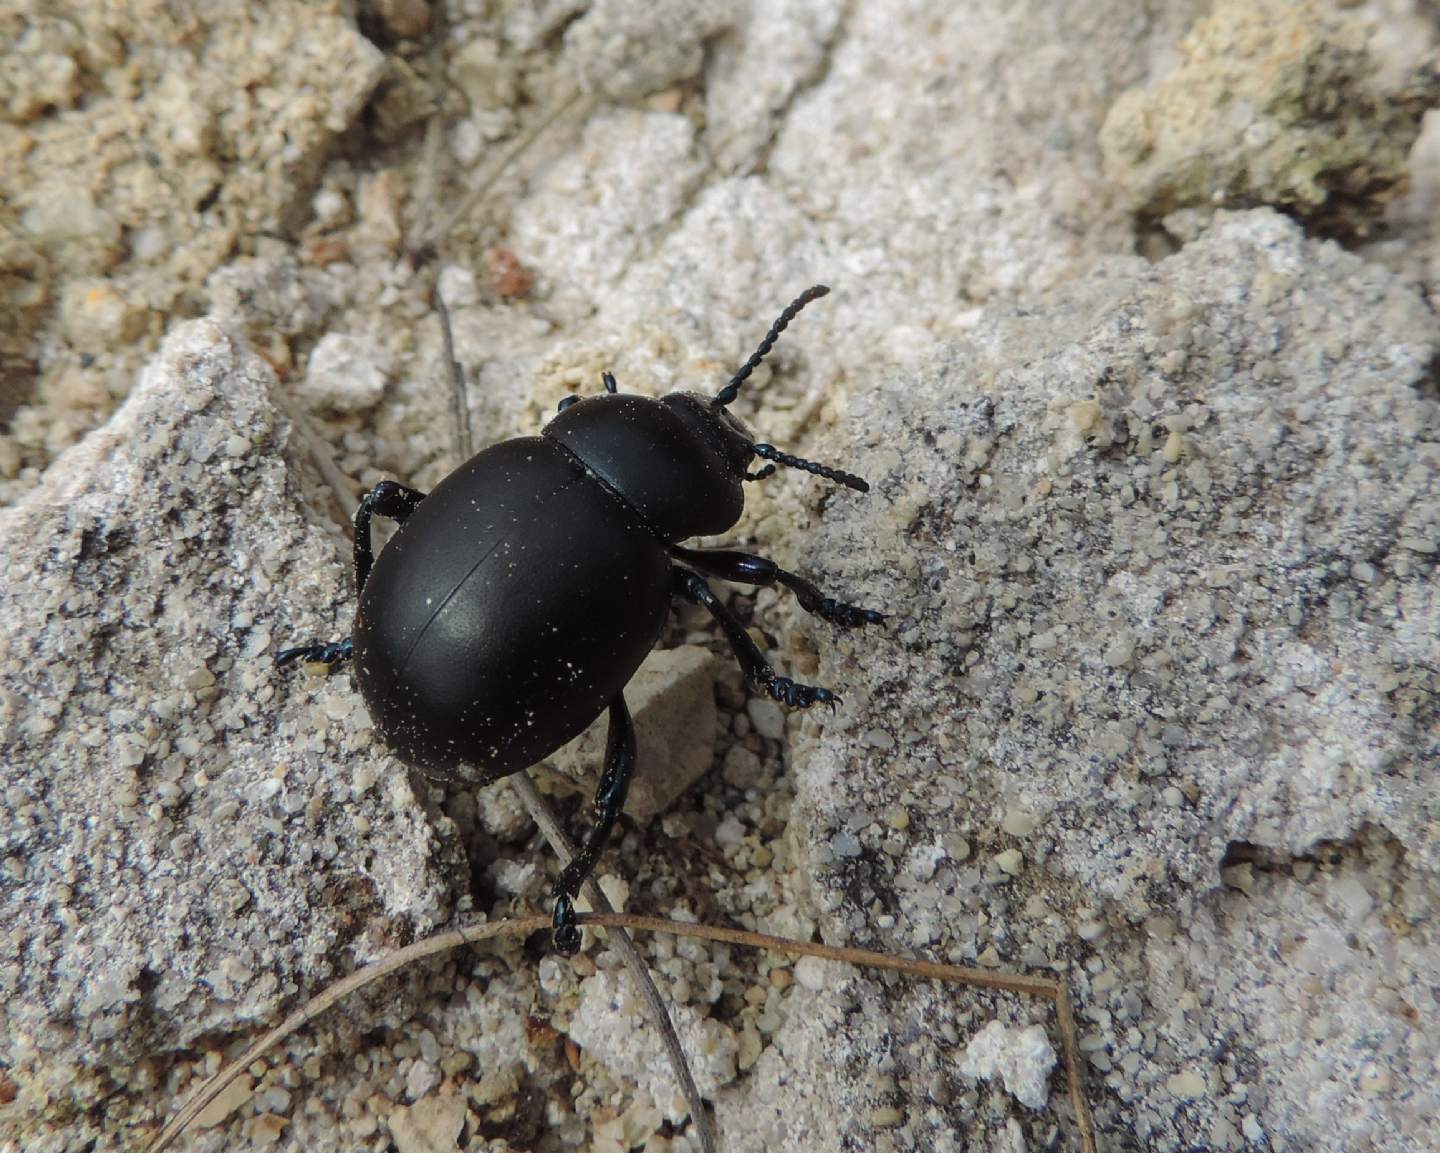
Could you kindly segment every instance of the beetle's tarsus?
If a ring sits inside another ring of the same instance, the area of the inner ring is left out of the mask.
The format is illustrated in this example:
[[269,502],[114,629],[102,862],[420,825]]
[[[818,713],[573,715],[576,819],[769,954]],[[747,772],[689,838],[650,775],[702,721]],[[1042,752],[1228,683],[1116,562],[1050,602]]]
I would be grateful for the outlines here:
[[770,679],[761,682],[764,689],[772,698],[791,707],[808,708],[816,703],[831,704],[832,710],[843,701],[840,697],[828,689],[796,682],[787,677],[774,676]]
[[552,920],[552,944],[555,951],[563,956],[572,956],[579,951],[582,939],[582,934],[577,924],[572,899],[564,893],[556,895]]
[[840,602],[828,597],[823,597],[811,611],[823,619],[843,627],[862,627],[868,624],[884,624],[885,616],[877,611]]
[[[829,689],[798,683],[787,677],[777,675],[743,625],[715,595],[700,575],[687,569],[676,567],[673,574],[674,589],[677,594],[705,607],[720,625],[747,679],[774,699],[791,707],[808,708],[817,702],[838,705],[842,700]],[[810,598],[817,605],[821,597],[808,583],[780,570],[770,561],[744,553],[702,552],[675,547],[672,556],[706,567],[735,579],[766,585],[779,578],[789,586],[792,579],[808,591],[800,597],[803,607]]]
[[353,644],[350,637],[338,642],[319,642],[285,649],[275,653],[274,662],[277,667],[283,668],[295,663],[306,664],[323,664],[332,669],[338,664],[350,659],[353,654]]

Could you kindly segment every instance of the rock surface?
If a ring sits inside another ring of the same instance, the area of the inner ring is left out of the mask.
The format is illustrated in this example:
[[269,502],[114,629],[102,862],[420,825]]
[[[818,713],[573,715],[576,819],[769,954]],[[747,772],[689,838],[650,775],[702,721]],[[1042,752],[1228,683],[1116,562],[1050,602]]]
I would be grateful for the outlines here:
[[[782,671],[843,695],[837,714],[785,718],[723,674],[714,680],[715,738],[702,784],[623,825],[598,870],[627,908],[1058,975],[1074,990],[1090,1099],[1107,1149],[1421,1148],[1440,1122],[1426,1023],[1436,1016],[1440,618],[1436,577],[1439,120],[1419,117],[1403,80],[1436,51],[1433,18],[1407,0],[1307,5],[1295,40],[1224,36],[1282,7],[1241,5],[790,0],[732,8],[615,1],[433,7],[390,1],[241,10],[38,4],[12,20],[0,82],[0,415],[0,556],[0,740],[3,746],[0,1151],[136,1149],[200,1079],[328,978],[451,916],[542,910],[555,867],[503,782],[476,793],[415,783],[379,749],[348,678],[275,678],[268,657],[289,637],[339,636],[351,614],[345,524],[355,492],[387,474],[427,490],[455,464],[431,266],[405,256],[426,217],[443,219],[533,125],[555,123],[454,228],[439,252],[477,443],[535,432],[564,396],[596,391],[606,369],[629,391],[716,390],[797,290],[823,280],[835,291],[798,318],[733,407],[773,444],[866,475],[867,497],[792,472],[747,488],[747,516],[728,539],[892,615],[885,629],[846,633],[804,615],[784,591],[733,589],[729,602]],[[321,1019],[208,1112],[194,1149],[698,1148],[648,1036],[629,1016],[615,953],[590,933],[586,952],[566,962],[516,941],[435,961]],[[1043,1004],[659,936],[641,948],[696,1047],[729,1149],[1078,1149],[1061,1069],[1022,1107],[999,1080],[974,1082],[957,1062],[988,1022],[1056,1034]],[[1113,142],[1165,112],[1153,159],[1260,206],[1235,215],[1139,188]],[[1371,233],[1354,253],[1305,232],[1339,234],[1284,158],[1308,140],[1326,164],[1309,175]],[[1316,75],[1365,89],[1331,118],[1285,122],[1259,106],[1279,86],[1308,108],[1335,95]],[[685,609],[663,639],[734,667],[704,615]],[[431,177],[423,138],[439,57],[446,165]],[[1280,68],[1292,48],[1332,71]]]
[[328,628],[344,584],[329,541],[304,512],[302,487],[284,455],[291,431],[272,406],[269,367],[206,320],[178,328],[119,413],[49,469],[43,483],[16,507],[0,512],[0,545],[8,575],[0,594],[0,757],[6,765],[0,832],[4,1050],[0,1060],[19,1097],[9,1108],[28,1125],[57,1123],[140,1075],[135,1071],[214,1034],[252,1028],[271,1020],[301,986],[315,984],[447,920],[453,901],[456,846],[430,823],[395,764],[373,746],[358,696],[341,682],[296,692],[273,667],[272,656],[290,632]]
[[[1266,211],[1229,217],[1159,266],[1115,262],[1053,294],[1044,310],[989,314],[969,346],[948,351],[901,388],[856,399],[857,464],[881,499],[831,509],[812,539],[832,584],[877,587],[897,609],[894,647],[834,645],[835,676],[864,674],[866,703],[797,744],[799,794],[828,931],[853,942],[1050,967],[1077,948],[1092,959],[1070,978],[1080,992],[1090,1051],[1146,1148],[1184,1148],[1242,1128],[1235,1102],[1263,1100],[1256,1123],[1313,1148],[1338,1131],[1401,1143],[1440,1117],[1422,1037],[1400,1005],[1428,1015],[1438,923],[1423,907],[1437,870],[1440,592],[1440,406],[1421,392],[1436,336],[1434,317],[1404,284]],[[874,1043],[921,1024],[902,995],[869,1001],[844,988],[845,1025]],[[920,847],[959,844],[919,877],[906,866]],[[1384,1094],[1367,1091],[1358,1070],[1371,1059],[1394,1079]],[[1385,971],[1386,994],[1355,977],[1367,956]],[[965,1115],[931,1107],[915,1126],[960,1125]],[[907,815],[901,833],[883,815],[898,800]],[[1312,1049],[1293,1043],[1312,1028],[1330,1044]],[[930,1065],[905,1061],[920,1093]],[[1264,903],[1269,919],[1248,912],[1238,893]],[[1254,940],[1262,922],[1275,934],[1267,948]]]

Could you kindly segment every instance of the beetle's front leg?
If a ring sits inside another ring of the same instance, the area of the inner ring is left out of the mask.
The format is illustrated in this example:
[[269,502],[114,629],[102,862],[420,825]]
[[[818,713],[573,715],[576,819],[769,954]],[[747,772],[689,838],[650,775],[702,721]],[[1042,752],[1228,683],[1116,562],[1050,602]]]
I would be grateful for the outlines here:
[[669,550],[672,557],[705,573],[727,581],[763,586],[779,583],[791,590],[804,610],[838,625],[852,627],[883,623],[885,618],[880,612],[840,602],[824,594],[805,578],[781,568],[768,558],[739,551],[723,550],[694,550],[673,546]]
[[841,699],[829,689],[806,685],[776,674],[742,624],[718,598],[698,574],[677,566],[671,571],[674,593],[706,608],[720,625],[747,679],[774,699],[793,707],[807,708],[816,703],[827,703],[834,707]]
[[555,885],[552,937],[555,950],[565,956],[573,955],[580,948],[581,934],[575,918],[573,899],[592,870],[625,803],[636,762],[636,746],[633,724],[622,694],[610,703],[605,764],[594,798],[595,822],[580,849],[563,870]]

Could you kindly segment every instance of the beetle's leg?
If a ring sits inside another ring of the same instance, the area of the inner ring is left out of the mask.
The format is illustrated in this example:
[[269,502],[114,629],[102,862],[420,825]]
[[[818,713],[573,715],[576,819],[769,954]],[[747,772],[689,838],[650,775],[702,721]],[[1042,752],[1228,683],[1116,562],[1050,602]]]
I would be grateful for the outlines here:
[[705,573],[727,581],[765,586],[780,583],[791,590],[804,610],[838,625],[849,627],[883,623],[885,618],[880,612],[843,603],[823,594],[809,580],[782,569],[771,560],[757,555],[727,550],[694,550],[672,546],[669,551],[672,557]]
[[304,664],[320,663],[331,667],[350,659],[353,654],[353,644],[351,638],[347,637],[343,641],[314,643],[286,649],[277,652],[274,659],[277,666],[283,667],[296,662]]
[[553,943],[557,952],[567,956],[572,955],[580,948],[581,936],[575,921],[573,898],[591,872],[624,806],[636,760],[636,744],[632,720],[621,693],[610,703],[605,764],[594,798],[595,822],[578,852],[564,868],[554,888]]
[[706,608],[720,625],[747,679],[774,699],[793,707],[807,708],[816,703],[828,703],[833,707],[842,701],[829,689],[802,684],[776,674],[742,624],[718,598],[698,574],[677,566],[672,569],[673,592]]
[[372,515],[384,517],[403,525],[427,494],[390,480],[379,481],[364,497],[354,515],[354,532],[353,555],[357,593],[363,590],[374,560],[370,522]]
[[[364,587],[374,560],[370,517],[379,515],[403,524],[426,494],[388,480],[378,483],[364,496],[354,516],[353,560],[358,593]],[[276,653],[275,662],[280,668],[296,662],[307,664],[317,663],[332,667],[351,658],[353,654],[352,640],[348,637],[338,642],[317,642],[285,649]]]

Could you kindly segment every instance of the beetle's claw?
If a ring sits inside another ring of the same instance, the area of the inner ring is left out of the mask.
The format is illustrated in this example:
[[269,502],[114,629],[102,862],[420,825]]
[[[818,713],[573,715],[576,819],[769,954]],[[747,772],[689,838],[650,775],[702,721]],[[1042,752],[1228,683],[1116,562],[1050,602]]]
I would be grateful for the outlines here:
[[569,957],[578,953],[581,945],[582,937],[579,927],[572,925],[566,925],[554,929],[552,933],[552,943],[555,951],[562,956]]

